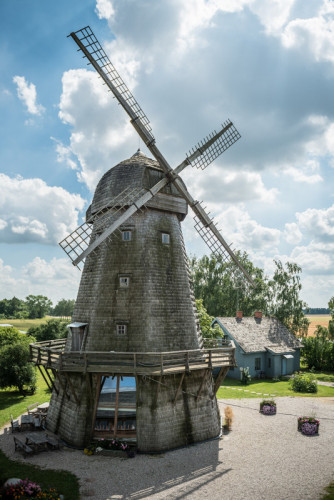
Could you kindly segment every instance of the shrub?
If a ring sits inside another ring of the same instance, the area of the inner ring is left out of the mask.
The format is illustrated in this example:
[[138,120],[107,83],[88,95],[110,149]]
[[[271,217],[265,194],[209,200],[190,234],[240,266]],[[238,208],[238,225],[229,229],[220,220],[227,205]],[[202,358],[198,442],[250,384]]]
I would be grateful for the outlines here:
[[251,381],[251,376],[249,372],[249,367],[245,367],[241,373],[241,383],[245,385],[248,385]]
[[28,344],[21,342],[17,342],[15,343],[6,345],[0,349],[0,388],[17,387],[21,394],[25,394],[25,386],[30,391],[35,392],[36,388],[36,374],[34,366],[30,361],[30,357]]
[[317,381],[314,375],[312,374],[294,374],[290,380],[289,382],[294,392],[315,393],[319,392],[318,391]]
[[67,322],[65,322],[60,319],[51,319],[36,327],[33,327],[28,330],[28,334],[34,336],[38,342],[49,340],[53,340],[57,339],[66,338],[68,333],[67,326]]

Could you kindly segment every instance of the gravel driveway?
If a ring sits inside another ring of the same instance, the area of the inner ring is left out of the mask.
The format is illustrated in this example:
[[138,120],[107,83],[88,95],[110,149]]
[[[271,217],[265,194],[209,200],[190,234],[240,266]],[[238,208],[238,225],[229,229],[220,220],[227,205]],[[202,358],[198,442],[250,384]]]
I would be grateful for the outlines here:
[[[278,412],[276,416],[264,416],[258,412],[260,399],[223,400],[219,402],[222,413],[225,406],[231,404],[235,416],[232,431],[221,439],[157,455],[138,455],[133,459],[112,458],[99,456],[85,456],[82,451],[66,449],[28,457],[25,461],[47,468],[67,469],[80,477],[81,497],[99,500],[120,499],[179,499],[242,500],[246,499],[303,500],[318,500],[323,494],[323,488],[334,480],[334,398],[301,398],[283,397],[277,398]],[[302,415],[317,416],[320,420],[320,435],[311,437],[305,436],[297,431],[297,417]],[[0,446],[7,455],[18,460],[24,460],[18,453],[14,453],[13,439],[11,434],[2,429],[0,439]]]

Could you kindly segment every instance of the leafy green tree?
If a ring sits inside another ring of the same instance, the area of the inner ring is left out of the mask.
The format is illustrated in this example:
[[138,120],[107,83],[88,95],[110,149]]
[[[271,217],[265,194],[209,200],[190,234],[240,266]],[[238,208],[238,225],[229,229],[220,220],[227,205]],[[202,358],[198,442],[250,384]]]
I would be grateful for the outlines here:
[[34,338],[25,334],[20,333],[16,328],[10,327],[1,327],[0,325],[0,348],[1,348],[7,345],[12,345],[16,343],[23,343],[27,345],[30,345],[28,344],[35,341],[35,339]]
[[27,317],[28,313],[27,311],[25,302],[21,300],[14,296],[12,299],[4,299],[0,301],[0,317],[5,318],[23,318]]
[[317,328],[315,337],[308,337],[303,339],[302,355],[308,367],[317,370],[323,370],[334,371],[334,342],[328,339],[328,330],[324,327],[319,325]]
[[329,300],[328,305],[331,316],[331,320],[329,320],[328,331],[328,338],[332,340],[334,340],[334,297],[333,297]]
[[198,317],[201,329],[202,335],[205,338],[214,338],[221,337],[222,333],[217,324],[213,328],[211,325],[214,317],[209,315],[206,310],[203,304],[203,299],[196,299],[196,305]]
[[0,388],[17,387],[21,394],[25,394],[25,388],[34,391],[36,390],[36,374],[34,366],[30,361],[29,346],[24,342],[14,342],[16,343],[5,345],[0,348]]
[[33,327],[28,330],[27,334],[33,336],[39,342],[47,340],[53,340],[67,337],[68,330],[67,329],[67,322],[65,322],[60,319],[49,319],[44,323],[36,327]]
[[46,296],[38,295],[37,296],[33,295],[26,296],[26,303],[28,311],[28,317],[32,319],[39,318],[43,318],[47,314],[48,314],[52,306],[52,302]]
[[301,267],[295,263],[287,262],[284,266],[280,260],[274,260],[276,269],[272,279],[268,283],[268,297],[266,313],[279,319],[291,332],[295,334],[299,333],[304,334],[308,327],[309,323],[308,319],[304,315],[303,309],[307,307],[307,304],[301,300],[299,296],[302,286],[300,280]]
[[266,302],[266,284],[263,274],[263,270],[257,268],[250,262],[246,253],[242,254],[238,253],[238,257],[241,262],[247,271],[252,277],[255,283],[255,288],[251,287],[246,280],[242,278],[240,271],[235,269],[234,265],[229,263],[225,263],[221,257],[209,256],[204,256],[199,259],[192,257],[190,261],[190,267],[194,289],[195,299],[203,299],[203,304],[209,315],[215,316],[234,316],[238,308],[246,315],[252,315],[255,309],[264,310]]
[[68,317],[72,316],[74,308],[75,302],[75,300],[71,300],[61,299],[57,304],[51,313],[55,316],[66,316]]

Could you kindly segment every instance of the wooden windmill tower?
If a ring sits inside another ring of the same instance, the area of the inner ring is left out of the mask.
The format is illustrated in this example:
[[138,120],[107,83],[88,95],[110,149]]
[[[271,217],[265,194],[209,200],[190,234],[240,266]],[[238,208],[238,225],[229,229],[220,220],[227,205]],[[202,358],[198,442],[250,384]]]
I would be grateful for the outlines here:
[[[70,443],[81,446],[97,436],[135,439],[142,452],[168,449],[217,436],[220,430],[219,412],[215,395],[220,382],[234,362],[234,348],[230,345],[215,349],[205,349],[198,324],[180,223],[190,207],[195,215],[196,228],[213,252],[233,261],[252,284],[252,280],[201,205],[193,199],[179,175],[188,164],[203,169],[241,137],[231,121],[225,122],[219,132],[215,132],[194,148],[180,165],[172,169],[157,147],[147,118],[113,66],[90,28],[86,27],[70,35],[130,117],[132,124],[155,159],[149,159],[140,151],[109,170],[101,179],[86,215],[86,222],[60,243],[75,265],[84,264],[76,305],[66,345],[32,345],[32,356],[38,366],[43,366],[52,379],[53,391],[47,422],[48,427]],[[212,377],[212,367],[221,367],[216,382]]]

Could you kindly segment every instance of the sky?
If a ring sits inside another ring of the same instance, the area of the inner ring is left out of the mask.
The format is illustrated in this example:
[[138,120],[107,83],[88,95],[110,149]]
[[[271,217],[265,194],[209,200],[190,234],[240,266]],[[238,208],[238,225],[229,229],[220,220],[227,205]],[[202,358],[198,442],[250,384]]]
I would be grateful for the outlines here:
[[[252,262],[271,276],[275,268],[274,260],[296,262],[302,269],[302,298],[311,307],[326,307],[334,292],[334,0],[217,0],[66,0],[0,0],[0,128],[0,298],[43,294],[56,303],[62,298],[76,298],[80,274],[57,243],[82,223],[99,179],[111,167],[134,154],[138,148],[149,155],[122,109],[83,58],[69,34],[89,25],[149,119],[159,148],[173,167],[178,165],[193,146],[229,118],[240,132],[242,138],[203,171],[189,167],[180,174],[193,197],[201,201],[214,217],[224,237],[236,249],[247,252]],[[190,212],[182,225],[188,254],[199,256],[210,253],[195,231]]]

